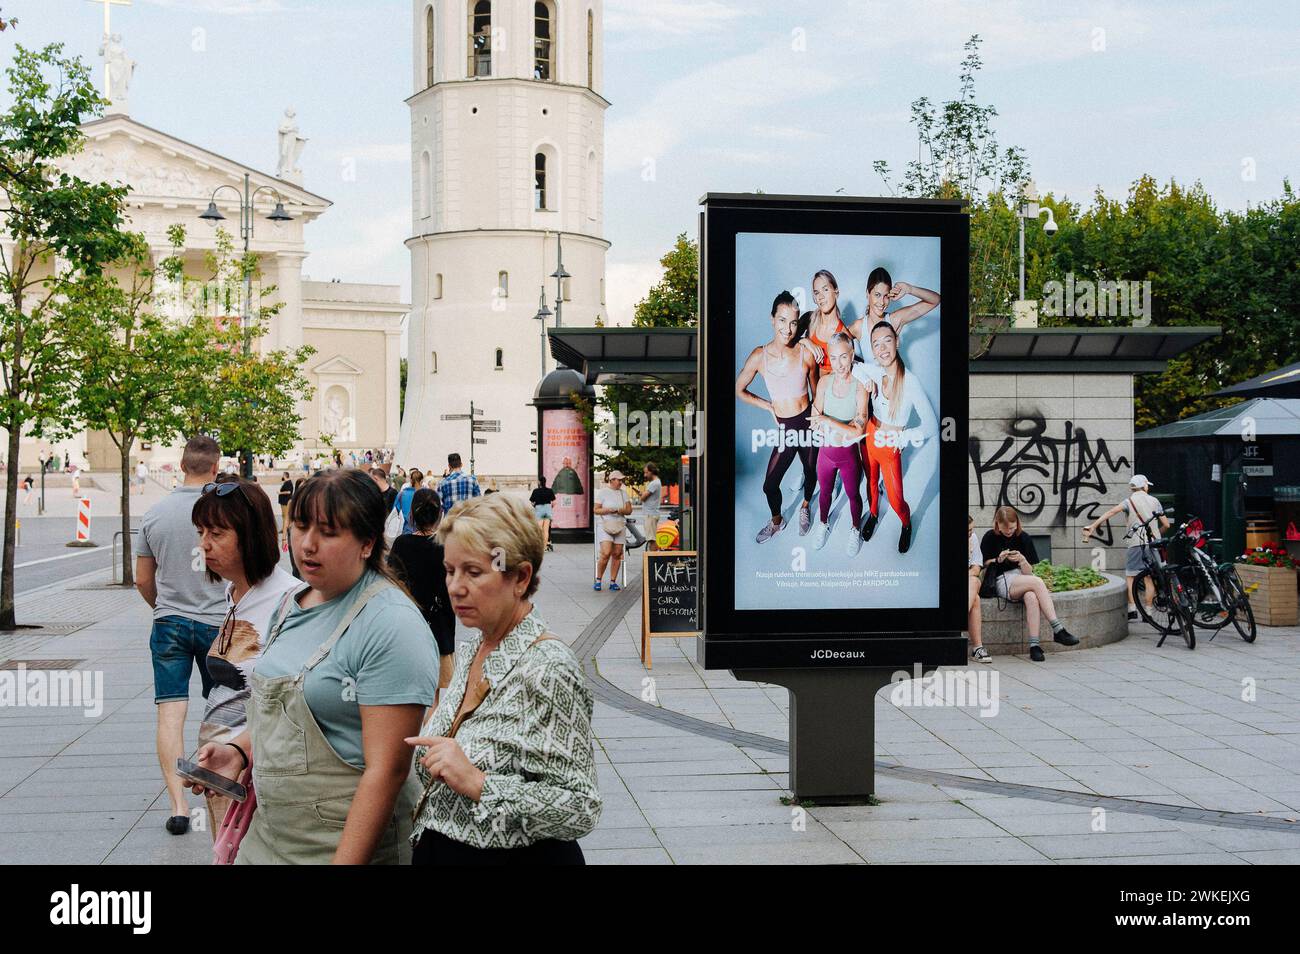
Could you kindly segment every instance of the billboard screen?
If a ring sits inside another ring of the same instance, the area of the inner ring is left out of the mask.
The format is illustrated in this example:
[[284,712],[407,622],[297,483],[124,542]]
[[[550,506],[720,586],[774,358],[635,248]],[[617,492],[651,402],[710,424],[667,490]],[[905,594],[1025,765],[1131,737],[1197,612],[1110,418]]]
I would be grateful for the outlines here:
[[[935,203],[748,196],[707,198],[703,239],[702,404],[705,415],[702,585],[706,665],[894,664],[900,639],[938,638],[929,648],[948,653],[961,629],[965,610],[967,328],[966,216],[955,206]],[[836,649],[841,641],[869,642],[870,648]]]

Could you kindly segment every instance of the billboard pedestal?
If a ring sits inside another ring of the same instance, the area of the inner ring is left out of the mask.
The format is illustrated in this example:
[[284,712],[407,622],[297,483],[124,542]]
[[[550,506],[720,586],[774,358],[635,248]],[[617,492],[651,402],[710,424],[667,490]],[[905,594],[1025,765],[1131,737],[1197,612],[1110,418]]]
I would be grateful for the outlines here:
[[874,793],[875,729],[876,692],[890,683],[894,668],[845,668],[841,669],[750,669],[731,671],[736,680],[781,685],[789,690],[790,788],[796,799],[826,805],[866,803]]

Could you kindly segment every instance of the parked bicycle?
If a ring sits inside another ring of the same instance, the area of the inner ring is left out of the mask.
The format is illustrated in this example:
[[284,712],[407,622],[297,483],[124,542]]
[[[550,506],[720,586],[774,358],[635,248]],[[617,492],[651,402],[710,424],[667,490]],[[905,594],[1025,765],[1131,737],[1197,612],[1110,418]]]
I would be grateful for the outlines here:
[[1213,631],[1211,641],[1227,626],[1232,625],[1245,642],[1253,643],[1258,633],[1248,594],[1232,562],[1217,563],[1207,551],[1208,537],[1202,519],[1190,514],[1169,539],[1168,549],[1173,563],[1179,567],[1178,573],[1184,585],[1194,596],[1196,625]]
[[1141,618],[1160,633],[1157,649],[1173,632],[1180,632],[1189,649],[1196,649],[1195,625],[1196,603],[1192,589],[1185,585],[1180,574],[1181,564],[1167,562],[1164,542],[1158,537],[1150,525],[1162,515],[1154,514],[1146,520],[1135,526],[1125,534],[1125,538],[1135,534],[1139,535],[1144,567],[1135,577],[1133,583],[1134,600]]

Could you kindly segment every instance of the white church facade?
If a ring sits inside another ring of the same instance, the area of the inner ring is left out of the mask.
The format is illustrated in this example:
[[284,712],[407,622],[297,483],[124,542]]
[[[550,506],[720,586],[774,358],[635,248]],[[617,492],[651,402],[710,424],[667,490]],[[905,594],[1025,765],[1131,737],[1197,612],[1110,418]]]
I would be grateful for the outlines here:
[[[529,439],[538,418],[529,403],[540,379],[556,366],[543,345],[544,331],[556,325],[556,311],[565,327],[608,323],[605,301],[605,258],[609,243],[603,235],[604,100],[602,89],[601,3],[597,0],[414,0],[413,94],[410,98],[412,163],[411,309],[408,344],[408,384],[397,459],[400,464],[442,471],[448,452],[460,453],[468,466],[471,448],[468,422],[442,416],[468,414],[471,401],[485,420],[500,420],[500,429],[474,448],[477,473],[505,479],[536,475],[537,461]],[[566,273],[557,303],[557,250]],[[552,317],[537,319],[542,298]]]
[[[280,125],[277,172],[269,174],[136,121],[127,114],[127,87],[131,71],[124,66],[120,37],[114,36],[108,51],[119,58],[107,64],[112,104],[105,117],[84,124],[85,147],[67,162],[68,168],[87,180],[128,185],[126,228],[144,234],[155,265],[173,253],[166,232],[177,223],[186,228],[186,274],[203,275],[205,255],[216,247],[216,227],[198,218],[212,200],[226,220],[218,224],[232,235],[237,252],[241,251],[239,199],[247,175],[250,191],[258,190],[250,248],[260,263],[260,285],[276,287],[266,304],[279,300],[282,306],[257,346],[264,350],[315,347],[304,368],[315,395],[299,404],[301,441],[282,460],[330,454],[330,445],[343,451],[396,448],[399,428],[400,342],[407,306],[396,286],[306,280],[302,268],[309,255],[306,227],[330,209],[330,201],[304,188],[296,161],[304,143],[290,109]],[[58,443],[24,437],[20,447],[20,467],[36,470],[40,454],[54,453],[93,472],[117,472],[118,452],[105,433],[82,432]],[[170,446],[136,446],[132,457],[158,467],[178,464],[183,440]],[[278,195],[292,219],[269,221]],[[268,129],[268,154],[274,141]]]

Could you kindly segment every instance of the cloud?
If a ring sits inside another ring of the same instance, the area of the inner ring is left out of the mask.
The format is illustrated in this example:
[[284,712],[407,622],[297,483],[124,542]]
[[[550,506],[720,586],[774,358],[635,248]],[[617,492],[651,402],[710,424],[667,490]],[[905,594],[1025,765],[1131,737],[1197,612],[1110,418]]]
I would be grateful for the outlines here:
[[314,8],[300,4],[292,4],[282,0],[142,0],[146,4],[201,13],[235,16],[261,16],[284,13],[308,13]]
[[793,51],[785,40],[745,54],[723,60],[662,84],[646,105],[613,121],[607,127],[606,168],[612,173],[642,168],[647,159],[661,159],[684,141],[707,141],[768,114],[784,104],[830,93],[846,84],[846,76],[824,69],[806,54]]
[[704,32],[718,32],[746,15],[743,11],[714,0],[703,2],[696,0],[611,0],[607,3],[604,15],[604,29],[606,34],[627,34],[641,44],[647,36],[664,37],[692,37]]
[[606,269],[606,307],[610,324],[618,326],[631,326],[636,304],[645,297],[650,288],[659,282],[663,275],[663,269],[657,259],[639,261],[608,263]]

